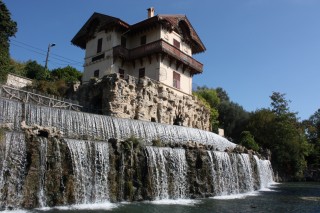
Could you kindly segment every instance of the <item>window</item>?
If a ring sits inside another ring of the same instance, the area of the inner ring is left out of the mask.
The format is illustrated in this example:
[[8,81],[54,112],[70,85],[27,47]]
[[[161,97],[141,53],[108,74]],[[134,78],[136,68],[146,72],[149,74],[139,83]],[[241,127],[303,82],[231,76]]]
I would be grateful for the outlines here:
[[123,37],[122,35],[121,40],[121,46],[125,48],[126,48],[126,37]]
[[102,50],[102,38],[100,38],[99,40],[98,38],[97,49],[97,53],[100,53]]
[[92,62],[102,59],[106,56],[105,55],[104,53],[102,54],[100,54],[92,58]]
[[176,89],[180,89],[180,74],[176,72],[173,72],[173,87],[178,88]]
[[99,76],[99,70],[95,70],[94,73],[94,77],[98,78]]
[[180,42],[175,39],[173,39],[173,44],[176,48],[180,49]]
[[140,68],[139,71],[139,78],[144,78],[145,76],[145,68]]
[[146,44],[146,35],[145,35],[141,37],[140,40],[140,44],[142,45]]
[[120,78],[124,79],[124,70],[123,69],[119,69]]

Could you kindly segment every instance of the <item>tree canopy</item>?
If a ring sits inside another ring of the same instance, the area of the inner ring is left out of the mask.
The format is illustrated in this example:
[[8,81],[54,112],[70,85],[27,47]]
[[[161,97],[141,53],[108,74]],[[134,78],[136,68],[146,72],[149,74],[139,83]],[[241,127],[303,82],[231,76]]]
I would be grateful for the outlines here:
[[17,31],[17,23],[11,19],[11,14],[2,0],[0,0],[0,82],[1,82],[5,81],[7,74],[9,71],[10,58],[9,51],[9,38],[13,36],[14,36]]
[[303,173],[306,168],[306,157],[309,153],[310,147],[307,142],[303,129],[299,123],[296,113],[290,112],[288,105],[289,101],[285,99],[285,95],[274,91],[271,97],[271,109],[264,109],[258,110],[252,114],[248,126],[248,130],[253,134],[256,141],[262,147],[270,149],[272,153],[272,162],[275,169],[279,172],[280,176],[290,179],[303,179]]

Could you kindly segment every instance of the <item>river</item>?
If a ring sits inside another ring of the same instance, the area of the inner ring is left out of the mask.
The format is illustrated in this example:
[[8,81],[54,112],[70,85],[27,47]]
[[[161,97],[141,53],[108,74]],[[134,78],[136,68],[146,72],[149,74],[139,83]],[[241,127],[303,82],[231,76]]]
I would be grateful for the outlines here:
[[244,195],[218,197],[196,200],[173,200],[153,202],[145,202],[123,203],[113,204],[87,205],[74,206],[70,207],[48,208],[25,211],[8,211],[18,213],[16,212],[38,213],[42,212],[51,213],[55,212],[64,213],[79,213],[83,212],[94,213],[103,213],[107,212],[118,213],[197,213],[210,213],[219,212],[226,213],[230,212],[245,213],[252,212],[257,213],[277,213],[292,212],[315,213],[320,213],[320,183],[284,183],[273,185],[268,189]]

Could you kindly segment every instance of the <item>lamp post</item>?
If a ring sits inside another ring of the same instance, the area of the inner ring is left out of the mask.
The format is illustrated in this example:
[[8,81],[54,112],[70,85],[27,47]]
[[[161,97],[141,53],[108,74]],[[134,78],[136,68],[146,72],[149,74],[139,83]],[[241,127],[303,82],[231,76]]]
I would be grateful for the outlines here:
[[51,43],[53,44],[49,43],[46,57],[45,65],[45,69],[47,69],[48,60],[49,56],[50,48],[56,45],[55,43]]

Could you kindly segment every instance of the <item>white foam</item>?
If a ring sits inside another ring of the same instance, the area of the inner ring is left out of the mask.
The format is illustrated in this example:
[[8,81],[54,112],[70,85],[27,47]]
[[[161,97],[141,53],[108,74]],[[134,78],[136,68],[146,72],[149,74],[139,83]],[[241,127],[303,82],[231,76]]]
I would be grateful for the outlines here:
[[48,211],[53,209],[50,207],[40,207],[42,208],[37,208],[37,210],[44,211]]
[[227,195],[217,196],[211,197],[212,199],[223,200],[239,199],[243,199],[249,196],[256,196],[260,193],[256,192],[250,192],[248,193],[239,194]]
[[54,207],[54,209],[63,210],[110,210],[114,208],[118,207],[118,205],[113,203],[106,202],[104,203],[83,204],[79,204],[68,206],[62,206]]
[[26,210],[21,210],[17,209],[19,210],[6,210],[0,212],[2,213],[26,213],[30,212]]
[[184,199],[161,199],[163,200],[148,201],[146,202],[158,205],[192,205],[196,204],[200,202],[200,200]]

